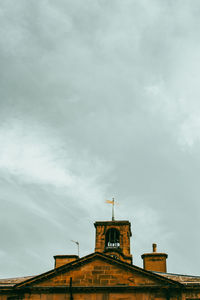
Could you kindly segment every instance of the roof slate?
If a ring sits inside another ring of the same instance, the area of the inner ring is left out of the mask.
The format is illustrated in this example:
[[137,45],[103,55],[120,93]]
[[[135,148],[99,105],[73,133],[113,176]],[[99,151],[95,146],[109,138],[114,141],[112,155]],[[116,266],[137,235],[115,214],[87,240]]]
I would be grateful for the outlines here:
[[154,272],[155,273],[169,279],[171,279],[185,285],[193,284],[198,285],[200,285],[200,276],[187,275],[179,274],[168,273]]
[[0,287],[9,287],[9,286],[11,287],[17,284],[27,280],[36,277],[34,276],[24,276],[24,277],[8,278],[4,279],[0,279]]

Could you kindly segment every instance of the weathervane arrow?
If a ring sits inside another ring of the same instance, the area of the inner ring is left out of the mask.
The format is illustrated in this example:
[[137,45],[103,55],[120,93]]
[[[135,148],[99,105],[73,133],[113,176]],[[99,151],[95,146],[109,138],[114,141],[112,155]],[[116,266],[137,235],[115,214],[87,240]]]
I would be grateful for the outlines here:
[[112,204],[112,221],[116,220],[114,218],[114,210],[115,200],[113,197],[112,200],[106,200],[105,202],[109,204]]

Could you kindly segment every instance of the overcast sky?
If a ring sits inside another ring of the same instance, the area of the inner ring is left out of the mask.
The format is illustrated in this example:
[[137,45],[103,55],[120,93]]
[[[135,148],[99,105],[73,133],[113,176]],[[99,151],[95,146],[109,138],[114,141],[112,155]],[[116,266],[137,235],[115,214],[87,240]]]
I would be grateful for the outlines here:
[[200,275],[200,235],[200,63],[200,0],[195,0],[61,0],[1,0],[0,5],[0,241],[0,278],[38,274],[54,267],[53,254],[77,254],[77,247],[70,240],[79,240],[81,257],[94,251],[94,220],[111,220],[111,207],[104,201],[113,197],[120,203],[116,206],[116,219],[130,220],[132,227],[131,249],[134,264],[142,266],[141,254],[152,250],[152,243],[158,243],[158,251],[168,252],[168,272]]

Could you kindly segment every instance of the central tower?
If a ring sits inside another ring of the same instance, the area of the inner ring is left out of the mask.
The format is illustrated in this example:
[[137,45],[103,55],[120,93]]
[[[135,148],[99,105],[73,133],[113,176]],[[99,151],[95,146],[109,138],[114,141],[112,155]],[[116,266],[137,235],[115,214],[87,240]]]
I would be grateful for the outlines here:
[[132,234],[131,231],[131,225],[129,221],[124,220],[120,221],[113,220],[111,221],[98,221],[94,223],[94,225],[96,229],[96,237],[95,252],[101,252],[128,263],[132,264],[132,256],[130,253],[130,238]]

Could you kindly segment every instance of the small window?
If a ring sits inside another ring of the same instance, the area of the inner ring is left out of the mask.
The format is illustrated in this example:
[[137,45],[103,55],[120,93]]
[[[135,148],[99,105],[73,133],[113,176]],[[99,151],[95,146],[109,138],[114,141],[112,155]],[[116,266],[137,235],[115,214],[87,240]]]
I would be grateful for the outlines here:
[[106,248],[119,248],[120,246],[120,235],[118,230],[114,228],[110,228],[106,233],[106,242],[105,244]]

